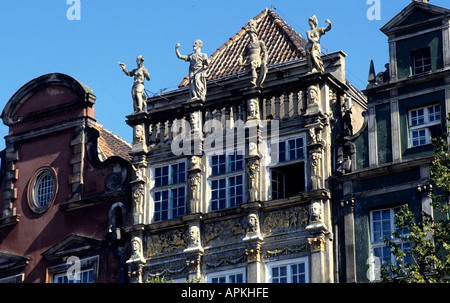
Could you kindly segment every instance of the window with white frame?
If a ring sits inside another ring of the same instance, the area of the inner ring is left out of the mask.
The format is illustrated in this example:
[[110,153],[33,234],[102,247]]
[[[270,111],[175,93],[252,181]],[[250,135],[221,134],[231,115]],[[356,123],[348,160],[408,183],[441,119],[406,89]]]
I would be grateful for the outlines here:
[[69,276],[65,273],[58,274],[54,275],[53,282],[54,283],[94,283],[94,270],[95,269],[91,268],[90,269],[82,270],[78,273],[78,278],[80,279],[69,279]]
[[431,144],[431,138],[439,136],[441,119],[440,105],[432,105],[430,106],[422,107],[409,110],[409,136],[410,134],[409,146],[412,147],[422,146],[424,145]]
[[207,277],[207,282],[210,283],[244,283],[246,282],[245,278],[246,272],[245,273],[245,268],[241,268],[241,269],[232,270],[228,271],[224,271],[216,273],[208,274]]
[[267,267],[268,281],[270,283],[309,283],[309,275],[308,258],[301,258],[299,259],[287,260],[278,262],[268,263]]
[[291,161],[305,158],[305,137],[301,135],[301,137],[290,139],[285,140],[278,143],[278,157],[279,162]]
[[184,162],[180,162],[154,168],[154,185],[152,191],[154,206],[154,210],[153,221],[163,221],[180,217],[185,214],[186,204],[186,166]]
[[[401,210],[401,206],[374,210],[370,212],[371,244],[371,250],[372,256],[378,258],[380,262],[377,264],[393,264],[394,260],[394,256],[391,254],[391,250],[384,242],[385,238],[392,240],[406,253],[409,249],[409,243],[400,241],[400,239],[393,238],[392,234],[395,230],[399,235],[404,235],[403,231],[396,227],[395,222],[395,215]],[[410,256],[407,255],[405,262],[410,262]]]
[[234,207],[243,203],[244,199],[244,169],[243,171],[244,163],[243,155],[236,151],[231,154],[221,155],[214,155],[210,157],[211,168],[211,172],[209,179],[211,189],[210,206],[211,210],[217,210]]
[[50,278],[49,282],[54,283],[94,283],[98,282],[98,268],[99,256],[95,256],[79,260],[79,270],[77,271],[71,270],[72,264],[68,264],[66,263],[59,265],[53,267],[47,268],[48,276]]

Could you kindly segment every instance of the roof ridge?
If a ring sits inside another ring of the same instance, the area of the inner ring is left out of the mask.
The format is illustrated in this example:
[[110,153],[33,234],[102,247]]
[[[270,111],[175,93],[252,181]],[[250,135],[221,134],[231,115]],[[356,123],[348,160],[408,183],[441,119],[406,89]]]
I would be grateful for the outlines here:
[[297,48],[300,52],[304,50],[304,46],[298,41],[298,39],[302,39],[305,41],[303,37],[294,29],[282,18],[275,12],[271,9],[267,9],[270,16],[276,20],[275,23],[276,24],[282,29],[287,36]]
[[[306,40],[299,34],[284,20],[276,13],[272,9],[266,8],[250,20],[254,20],[257,24],[259,37],[266,42],[267,50],[271,59],[269,65],[281,63],[298,59],[304,57],[304,51],[306,44]],[[208,72],[208,80],[218,79],[231,74],[237,74],[242,71],[242,67],[236,64],[236,56],[240,55],[246,46],[242,43],[248,39],[246,36],[247,22],[236,34],[232,36],[216,50],[213,54],[208,57],[210,61]],[[181,82],[178,87],[180,88],[188,85],[188,74]],[[223,61],[225,57],[227,60]]]

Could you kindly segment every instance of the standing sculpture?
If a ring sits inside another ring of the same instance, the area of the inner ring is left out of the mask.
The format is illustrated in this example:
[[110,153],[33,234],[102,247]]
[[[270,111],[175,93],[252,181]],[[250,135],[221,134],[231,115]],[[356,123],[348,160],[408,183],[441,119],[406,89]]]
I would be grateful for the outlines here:
[[[239,59],[239,65],[247,67],[250,67],[252,76],[251,84],[255,87],[260,87],[265,80],[267,73],[267,67],[268,55],[266,47],[264,41],[258,39],[256,25],[256,20],[250,20],[246,28],[246,33],[250,36],[251,42],[247,46],[243,54]],[[247,58],[245,63],[242,62],[246,56]],[[261,53],[263,53],[263,57],[261,59]],[[257,74],[259,69],[259,75]]]
[[315,15],[309,18],[309,24],[311,29],[307,31],[307,36],[308,42],[306,46],[306,57],[308,64],[309,69],[309,73],[319,72],[323,74],[325,70],[321,56],[320,37],[330,30],[331,30],[331,22],[328,18],[325,22],[329,24],[327,28],[317,28],[318,22]]
[[209,64],[209,60],[206,54],[201,52],[204,43],[200,40],[196,40],[193,45],[194,54],[186,55],[181,55],[178,49],[181,44],[177,43],[175,48],[176,54],[178,58],[190,62],[189,71],[190,100],[195,101],[200,100],[205,101],[206,99],[207,85],[206,87],[207,72],[206,70]]
[[144,82],[145,78],[150,82],[150,76],[148,71],[143,65],[144,57],[140,55],[136,58],[137,68],[131,71],[128,71],[125,64],[120,62],[118,63],[122,68],[122,70],[127,76],[134,77],[134,83],[132,87],[132,93],[134,112],[146,111],[146,103],[145,103],[147,99],[144,90],[145,89]]

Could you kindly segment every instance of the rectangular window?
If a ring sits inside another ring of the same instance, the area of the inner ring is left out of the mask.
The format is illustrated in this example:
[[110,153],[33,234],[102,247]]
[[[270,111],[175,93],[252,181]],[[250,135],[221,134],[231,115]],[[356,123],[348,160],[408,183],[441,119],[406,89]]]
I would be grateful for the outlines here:
[[278,142],[278,162],[283,162],[287,161],[300,160],[305,158],[305,138],[306,137],[302,136],[297,138],[289,139]]
[[88,258],[79,260],[79,270],[76,274],[74,271],[70,271],[70,267],[72,264],[65,263],[47,268],[47,272],[48,282],[53,283],[94,283],[98,282],[98,268],[99,256],[94,256]]
[[236,270],[226,271],[207,275],[207,282],[212,283],[245,283],[245,269],[238,269]]
[[211,183],[211,209],[214,210],[222,209],[226,208],[226,179],[221,179],[217,180],[213,180]]
[[285,174],[282,172],[278,170],[272,169],[271,172],[271,183],[272,199],[280,199],[285,197]]
[[268,263],[268,267],[269,283],[309,283],[308,263],[307,258],[301,258],[301,259],[276,262],[272,263]]
[[440,135],[440,128],[441,118],[440,107],[441,106],[437,105],[430,106],[409,110],[409,121],[410,135],[409,146],[412,147],[422,146],[424,145],[431,144],[431,138],[436,137]]
[[54,283],[94,283],[94,269],[86,269],[88,270],[83,270],[79,272],[79,279],[77,280],[75,279],[69,280],[67,273],[54,275]]
[[167,186],[169,183],[169,166],[163,166],[165,167],[160,167],[155,169],[155,187]]
[[231,172],[243,170],[243,155],[239,155],[236,151],[233,155],[229,155],[229,165],[228,172]]
[[212,156],[212,175],[217,175],[224,174],[226,171],[226,156],[224,155],[215,155],[217,156]]
[[160,167],[154,168],[154,178],[155,182],[152,191],[154,206],[154,210],[153,221],[163,221],[177,218],[185,214],[186,205],[185,200],[186,202],[186,166],[184,162],[180,162]]
[[177,218],[184,215],[185,213],[185,190],[184,186],[179,188],[175,188],[171,190],[171,194],[172,212],[172,218]]
[[154,220],[157,221],[161,221],[168,220],[169,218],[169,193],[168,189],[163,191],[157,192],[154,193],[154,203],[155,207]]
[[243,203],[243,176],[241,175],[236,175],[238,176],[229,177],[228,180],[229,184],[228,185],[229,193],[230,207],[234,207]]
[[211,188],[211,197],[210,204],[211,210],[218,210],[237,206],[244,202],[244,177],[243,173],[244,167],[244,157],[235,150],[232,154],[222,155],[215,155],[211,156],[211,174],[209,177]]
[[417,75],[425,73],[431,71],[432,67],[431,65],[431,61],[430,48],[429,47],[423,49],[417,50],[411,53],[412,60],[413,66],[413,71],[414,75]]
[[[401,206],[397,207],[371,211],[370,216],[371,240],[372,252],[372,256],[379,258],[380,262],[379,264],[390,264],[395,262],[394,257],[391,253],[391,249],[387,247],[384,242],[385,238],[395,241],[404,252],[409,251],[409,244],[392,238],[392,232],[396,231],[399,235],[405,234],[397,228],[395,224],[395,214],[401,210]],[[407,255],[405,262],[411,262],[410,256]]]
[[171,165],[171,170],[172,180],[171,184],[177,184],[186,182],[186,176],[185,163],[177,163],[179,164],[175,164]]

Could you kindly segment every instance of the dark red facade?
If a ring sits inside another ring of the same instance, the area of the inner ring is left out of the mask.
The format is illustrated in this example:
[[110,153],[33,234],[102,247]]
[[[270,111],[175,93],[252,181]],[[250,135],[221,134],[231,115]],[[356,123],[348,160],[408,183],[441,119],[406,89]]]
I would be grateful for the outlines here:
[[130,145],[98,124],[94,116],[95,96],[90,88],[69,76],[55,73],[42,76],[31,81],[18,90],[5,106],[2,115],[3,123],[9,126],[9,133],[5,138],[6,148],[2,152],[0,196],[0,282],[52,282],[72,280],[74,272],[89,282],[126,282],[125,263],[128,253],[122,227],[129,224],[131,207],[128,188],[131,166],[128,157]]

